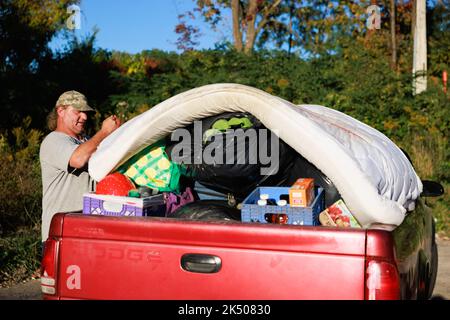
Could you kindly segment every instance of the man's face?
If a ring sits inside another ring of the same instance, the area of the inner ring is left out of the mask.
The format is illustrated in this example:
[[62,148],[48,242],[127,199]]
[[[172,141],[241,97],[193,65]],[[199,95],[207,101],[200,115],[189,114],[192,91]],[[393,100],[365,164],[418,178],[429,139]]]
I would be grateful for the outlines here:
[[70,106],[66,108],[62,108],[58,113],[62,118],[62,123],[65,129],[74,134],[78,135],[84,132],[86,123],[88,117],[86,113],[78,110]]

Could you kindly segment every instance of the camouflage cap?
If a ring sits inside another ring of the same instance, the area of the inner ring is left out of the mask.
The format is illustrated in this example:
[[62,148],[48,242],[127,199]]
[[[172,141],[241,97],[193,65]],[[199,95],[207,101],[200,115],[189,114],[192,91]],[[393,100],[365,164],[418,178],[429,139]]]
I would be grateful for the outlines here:
[[82,94],[76,91],[72,90],[73,91],[68,91],[63,93],[58,99],[55,107],[62,106],[71,106],[76,109],[80,111],[87,112],[96,112],[93,108],[88,105],[86,97]]

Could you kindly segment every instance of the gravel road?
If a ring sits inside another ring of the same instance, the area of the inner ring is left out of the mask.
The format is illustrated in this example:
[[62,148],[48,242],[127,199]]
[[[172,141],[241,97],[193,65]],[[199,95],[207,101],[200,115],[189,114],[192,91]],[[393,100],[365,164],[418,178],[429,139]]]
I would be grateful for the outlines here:
[[[439,263],[438,266],[438,274],[433,294],[433,299],[441,299],[450,300],[450,240],[438,240]],[[0,288],[0,300],[41,300],[40,285],[39,280],[33,280],[8,288]]]

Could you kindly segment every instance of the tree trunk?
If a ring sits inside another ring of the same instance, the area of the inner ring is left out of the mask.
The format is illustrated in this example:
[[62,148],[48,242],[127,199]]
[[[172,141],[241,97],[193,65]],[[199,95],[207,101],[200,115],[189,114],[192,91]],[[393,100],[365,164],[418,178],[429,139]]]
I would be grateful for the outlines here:
[[234,44],[235,48],[238,52],[242,52],[243,50],[243,45],[241,28],[240,24],[241,20],[240,0],[232,0],[231,5],[232,12],[233,26],[233,32]]
[[245,47],[244,52],[248,54],[252,52],[253,48],[256,38],[256,25],[255,27],[257,12],[257,0],[250,0],[247,14],[245,18],[247,26],[247,30],[245,42]]
[[[276,0],[271,4],[269,4],[260,10],[258,7],[259,0],[249,0],[247,5],[239,0],[231,0],[231,4],[233,23],[233,31],[234,45],[237,51],[241,52],[243,51],[248,54],[252,52],[258,35],[266,25],[270,17],[277,9],[282,1],[283,0]],[[247,6],[246,14],[245,18],[243,12],[243,6]],[[261,18],[257,24],[257,19],[258,15]],[[243,39],[245,32],[245,42]]]
[[391,65],[392,69],[396,70],[397,64],[397,55],[396,34],[396,9],[395,0],[391,0],[390,3],[390,20],[391,38],[392,52],[391,61]]
[[414,39],[415,26],[416,20],[416,0],[412,0],[412,4],[411,23],[411,38]]

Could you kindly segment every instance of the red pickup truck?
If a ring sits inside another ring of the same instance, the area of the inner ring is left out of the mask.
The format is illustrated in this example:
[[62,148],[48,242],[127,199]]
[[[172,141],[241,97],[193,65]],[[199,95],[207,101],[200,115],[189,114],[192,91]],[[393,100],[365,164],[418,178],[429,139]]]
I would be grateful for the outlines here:
[[424,192],[417,202],[415,210],[407,215],[401,226],[374,225],[366,229],[248,223],[225,221],[198,221],[167,218],[145,217],[138,218],[124,217],[92,216],[72,213],[54,215],[43,255],[41,285],[44,299],[163,299],[216,300],[341,299],[364,300],[393,299],[428,299],[432,293],[437,272],[437,249],[434,237],[434,221],[430,208],[426,206],[424,196],[440,195],[427,190],[428,183],[424,182]]

